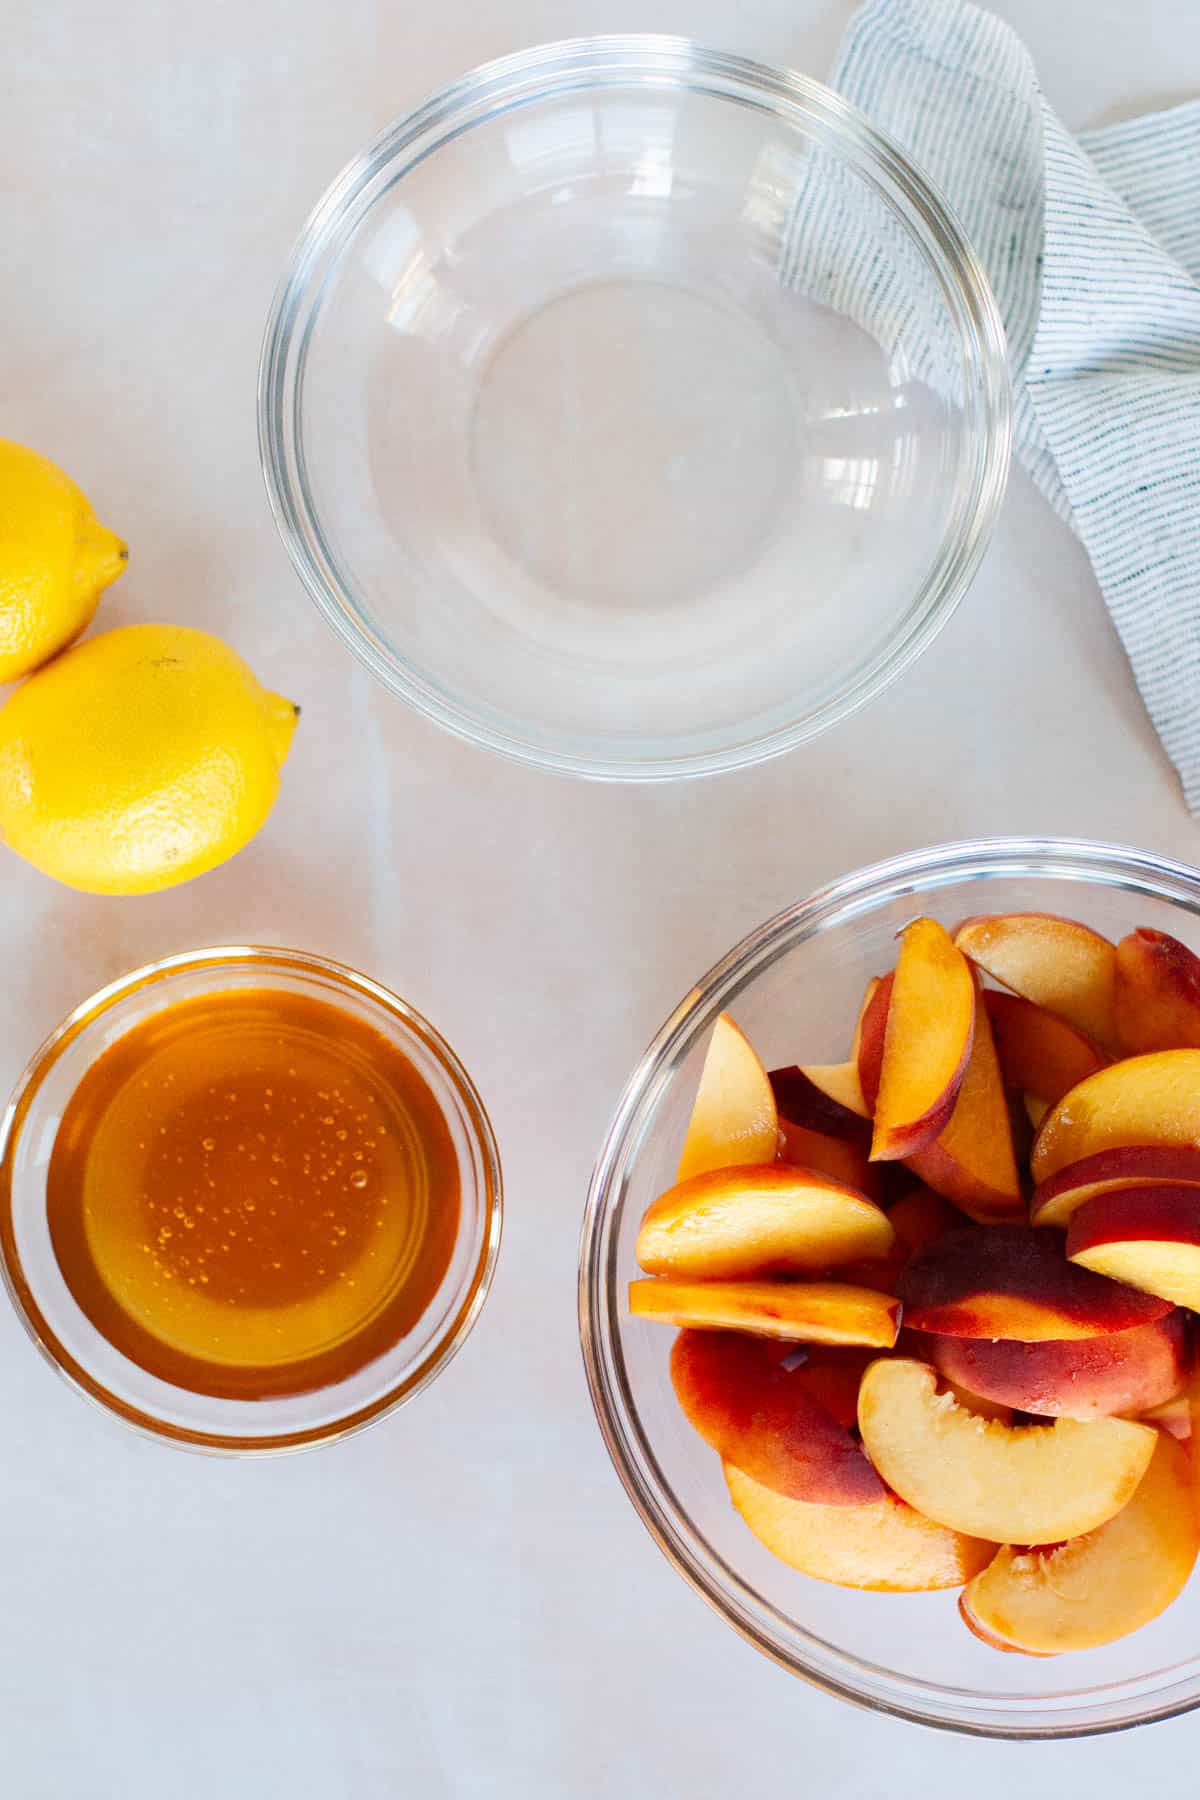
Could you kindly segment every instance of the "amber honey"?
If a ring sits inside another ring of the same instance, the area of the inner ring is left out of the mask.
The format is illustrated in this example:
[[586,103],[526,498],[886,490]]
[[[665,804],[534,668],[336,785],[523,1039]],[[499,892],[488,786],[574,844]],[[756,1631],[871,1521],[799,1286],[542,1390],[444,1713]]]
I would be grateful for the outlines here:
[[431,1302],[451,1262],[460,1216],[460,1174],[449,1128],[429,1084],[394,1042],[346,1010],[302,994],[263,988],[230,990],[175,1003],[141,1021],[105,1051],[87,1071],[63,1112],[47,1176],[47,1212],[53,1248],[65,1281],[85,1314],[113,1345],[152,1375],[207,1396],[247,1399],[302,1393],[349,1376],[404,1337]]

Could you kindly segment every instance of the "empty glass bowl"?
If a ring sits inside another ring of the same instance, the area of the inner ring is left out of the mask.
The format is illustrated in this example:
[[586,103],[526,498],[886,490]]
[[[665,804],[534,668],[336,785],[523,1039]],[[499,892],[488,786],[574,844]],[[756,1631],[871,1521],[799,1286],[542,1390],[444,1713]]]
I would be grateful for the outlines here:
[[260,444],[272,507],[299,573],[330,621],[378,678],[421,711],[462,736],[539,765],[590,776],[658,779],[749,764],[800,743],[865,702],[924,649],[964,591],[980,559],[1004,489],[1011,434],[1003,331],[980,265],[943,204],[895,147],[838,96],[812,81],[664,37],[586,39],[528,51],[476,70],[388,131],[338,178],[306,225],[268,323],[260,383]]
[[1075,916],[1114,939],[1137,926],[1160,927],[1200,950],[1200,871],[1131,850],[1079,842],[995,840],[944,846],[880,864],[829,886],[755,930],[698,983],[664,1025],[627,1086],[593,1176],[581,1247],[579,1302],[584,1357],[596,1412],[613,1461],[644,1522],[680,1573],[743,1635],[786,1667],[845,1699],[921,1722],[965,1732],[1014,1738],[1069,1736],[1120,1728],[1180,1712],[1200,1704],[1200,1574],[1159,1620],[1107,1648],[1042,1660],[996,1652],[973,1638],[958,1619],[953,1593],[907,1596],[855,1592],[812,1581],[779,1562],[753,1537],[729,1503],[718,1459],[683,1419],[668,1380],[669,1330],[629,1315],[626,1297],[638,1224],[646,1205],[672,1182],[709,1031],[718,1012],[729,1007],[767,1063],[841,1061],[865,983],[894,962],[896,929],[920,913],[951,923],[980,911],[1039,910]]

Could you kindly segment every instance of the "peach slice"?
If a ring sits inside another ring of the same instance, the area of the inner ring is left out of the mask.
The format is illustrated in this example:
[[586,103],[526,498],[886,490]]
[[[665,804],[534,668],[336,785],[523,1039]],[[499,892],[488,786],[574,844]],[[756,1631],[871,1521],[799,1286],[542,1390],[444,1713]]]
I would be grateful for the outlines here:
[[1039,1187],[1068,1165],[1102,1151],[1133,1146],[1200,1147],[1200,1050],[1181,1049],[1153,1053],[1117,1062],[1087,1078],[1068,1093],[1044,1118],[1033,1147],[1030,1172]]
[[1194,1508],[1198,1524],[1200,1524],[1200,1370],[1193,1373],[1186,1389],[1190,1412],[1190,1429],[1188,1435],[1188,1449],[1190,1458]]
[[904,929],[888,1010],[871,1151],[872,1160],[903,1160],[935,1139],[950,1117],[971,1053],[976,1006],[976,988],[971,969],[942,926],[930,918],[918,918]]
[[689,1423],[715,1451],[766,1487],[795,1499],[848,1508],[881,1499],[884,1487],[850,1431],[837,1422],[806,1385],[804,1366],[792,1370],[770,1356],[762,1341],[730,1332],[683,1330],[676,1339],[671,1355],[670,1374],[677,1399]]
[[1034,1095],[1026,1093],[1023,1097],[1024,1105],[1027,1117],[1034,1132],[1039,1128],[1046,1114],[1050,1109],[1050,1103],[1042,1100]]
[[772,1070],[770,1078],[779,1114],[795,1125],[854,1142],[869,1142],[871,1129],[869,1113],[862,1092],[856,1063],[852,1061],[843,1064],[794,1066]]
[[964,1227],[967,1223],[966,1216],[930,1188],[918,1185],[899,1198],[889,1209],[887,1216],[895,1234],[895,1241],[890,1252],[884,1257],[858,1260],[841,1266],[838,1273],[843,1280],[855,1282],[890,1293],[911,1256],[950,1230]]
[[857,1397],[863,1373],[878,1353],[875,1349],[863,1347],[839,1347],[809,1343],[802,1345],[775,1340],[761,1340],[767,1345],[768,1354],[791,1370],[803,1369],[803,1388],[835,1421],[857,1435]]
[[950,1118],[935,1140],[906,1158],[909,1167],[932,1189],[954,1202],[966,1215],[981,1221],[1025,1219],[1026,1209],[1014,1149],[1012,1122],[986,1008],[977,1008],[972,1047],[963,1078]]
[[1146,1409],[1138,1415],[1142,1422],[1156,1425],[1181,1442],[1187,1442],[1192,1436],[1191,1406],[1186,1391],[1177,1394],[1155,1406]]
[[866,1141],[831,1135],[793,1122],[781,1115],[779,1122],[778,1160],[788,1166],[813,1169],[857,1189],[873,1200],[880,1201],[883,1196],[882,1168],[870,1163]]
[[[881,977],[871,977],[867,984],[856,1018],[849,1056],[850,1061],[857,1062],[860,1052],[864,1023],[869,1009],[885,978]],[[885,977],[889,982],[892,977]]]
[[1073,1212],[1065,1242],[1069,1259],[1081,1267],[1185,1307],[1200,1309],[1200,1188],[1160,1183],[1142,1187],[1129,1187],[1094,1198]]
[[[939,1382],[939,1390],[947,1390],[962,1409],[985,1419],[997,1419],[1007,1425],[1012,1423],[1013,1409],[1001,1402],[997,1402],[975,1393],[958,1383],[942,1376]],[[922,1334],[913,1334],[916,1338]]]
[[1114,997],[1116,948],[1101,935],[1072,919],[1032,912],[968,918],[954,935],[959,949],[1002,986],[1064,1018],[1101,1045],[1111,1044],[1114,1036]]
[[1133,1145],[1100,1151],[1067,1165],[1039,1185],[1032,1197],[1031,1220],[1035,1226],[1067,1227],[1073,1213],[1090,1199],[1125,1188],[1161,1182],[1200,1186],[1200,1146]]
[[713,1027],[676,1177],[680,1182],[713,1170],[730,1166],[773,1161],[777,1146],[777,1116],[775,1099],[767,1073],[748,1040],[729,1016],[721,1013]]
[[1102,1418],[1085,1423],[1061,1418],[1051,1424],[1011,1426],[974,1415],[938,1388],[936,1370],[920,1361],[887,1358],[874,1361],[865,1373],[859,1393],[859,1424],[865,1448],[882,1480],[920,1512],[955,1530],[999,1543],[1048,1544],[1079,1535],[1106,1522],[1131,1498],[1149,1463],[1158,1435],[1152,1427],[1121,1419]]
[[969,1392],[1027,1413],[1084,1420],[1119,1414],[1144,1415],[1179,1393],[1187,1372],[1187,1344],[1184,1314],[1177,1309],[1148,1324],[1084,1340],[1025,1342],[968,1338],[911,1331],[912,1354],[933,1364],[944,1378]]
[[754,1166],[713,1171],[674,1186],[650,1205],[642,1221],[635,1248],[638,1261],[647,1274],[700,1279],[740,1278],[764,1274],[826,1270],[856,1258],[885,1255],[894,1241],[894,1231],[882,1209],[855,1190],[812,1170]]
[[1191,1574],[1200,1540],[1194,1514],[1187,1452],[1169,1436],[1159,1432],[1148,1468],[1128,1504],[1107,1522],[1070,1542],[1026,1550],[1002,1545],[989,1565],[972,1579],[960,1598],[960,1614],[977,1635],[1004,1648],[1042,1656],[1093,1648],[1116,1641],[1157,1617],[1178,1595]]
[[896,1340],[900,1308],[898,1300],[872,1289],[831,1282],[711,1281],[679,1281],[667,1279],[643,1279],[630,1283],[629,1304],[632,1315],[677,1325],[707,1329],[728,1329],[792,1341],[891,1348]]
[[877,1102],[881,1076],[888,1015],[894,983],[894,974],[875,979],[868,988],[855,1033],[854,1058],[857,1064],[864,1100],[869,1110],[873,1113]]
[[752,1533],[779,1559],[807,1576],[840,1586],[880,1592],[911,1593],[960,1587],[988,1564],[996,1548],[933,1523],[891,1493],[873,1503],[852,1508],[817,1505],[783,1498],[727,1462],[724,1471],[732,1503]]
[[1109,1058],[1078,1028],[1044,1008],[1015,994],[988,991],[984,999],[992,1027],[1002,1077],[1006,1084],[1038,1098],[1047,1105],[1053,1105],[1082,1080],[1108,1064]]
[[1027,1343],[1089,1339],[1151,1322],[1171,1310],[1167,1302],[1074,1266],[1065,1258],[1062,1237],[1055,1232],[1008,1224],[949,1231],[908,1263],[896,1290],[904,1305],[904,1325],[915,1330],[973,1339],[1009,1339]]
[[1117,1035],[1125,1052],[1132,1054],[1183,1048],[1200,1048],[1200,958],[1178,940],[1158,930],[1140,929],[1128,934],[1116,947],[1115,1015]]
[[948,1231],[967,1227],[964,1215],[940,1194],[925,1186],[916,1186],[893,1205],[888,1215],[899,1244],[909,1256],[935,1242]]

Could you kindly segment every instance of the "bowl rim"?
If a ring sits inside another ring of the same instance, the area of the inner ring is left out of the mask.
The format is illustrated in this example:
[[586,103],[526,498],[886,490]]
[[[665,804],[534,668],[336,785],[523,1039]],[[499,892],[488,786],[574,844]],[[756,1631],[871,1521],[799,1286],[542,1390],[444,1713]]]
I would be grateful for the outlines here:
[[[311,952],[261,944],[224,944],[172,953],[114,979],[75,1006],[38,1046],[15,1082],[0,1119],[0,1278],[17,1318],[42,1357],[77,1394],[142,1437],[200,1453],[258,1458],[283,1455],[346,1439],[394,1412],[430,1384],[449,1364],[473,1330],[490,1291],[499,1254],[504,1210],[501,1166],[494,1131],[478,1090],[450,1045],[420,1012],[385,986],[344,963]],[[482,1172],[480,1246],[456,1293],[448,1319],[413,1367],[399,1374],[381,1396],[328,1421],[262,1437],[199,1431],[167,1420],[116,1394],[64,1347],[27,1286],[12,1230],[13,1157],[22,1131],[34,1113],[39,1087],[64,1052],[117,1005],[137,992],[182,973],[210,971],[216,974],[243,967],[262,972],[263,978],[290,973],[326,981],[335,989],[327,1004],[337,1005],[336,989],[366,999],[387,1014],[401,1041],[419,1042],[437,1064],[459,1103],[463,1126],[479,1158]]]
[[998,837],[950,842],[878,861],[823,886],[753,928],[696,982],[660,1027],[624,1087],[593,1169],[581,1228],[577,1290],[581,1352],[593,1410],[613,1466],[643,1524],[675,1569],[730,1626],[775,1662],[823,1691],[870,1711],[969,1736],[1015,1740],[1045,1740],[1098,1735],[1176,1716],[1200,1706],[1200,1654],[1155,1685],[1157,1674],[1048,1696],[992,1695],[983,1704],[973,1692],[905,1678],[877,1668],[873,1687],[852,1673],[872,1667],[833,1646],[824,1668],[795,1646],[796,1626],[753,1592],[715,1552],[698,1552],[702,1539],[673,1499],[640,1428],[612,1328],[620,1305],[611,1248],[622,1203],[623,1169],[670,1079],[670,1067],[701,1037],[715,1017],[781,949],[806,940],[830,923],[852,918],[883,898],[926,893],[966,879],[1022,875],[1095,882],[1186,906],[1200,921],[1200,868],[1131,847],[1087,839]]
[[[943,195],[894,142],[840,95],[812,77],[705,47],[684,37],[646,33],[580,37],[542,44],[483,64],[447,85],[383,131],[335,177],[301,230],[275,293],[265,328],[259,367],[257,405],[260,464],[275,524],[305,588],[334,631],[381,683],[421,714],[459,738],[528,765],[585,778],[647,782],[706,775],[754,765],[797,747],[870,703],[928,647],[963,598],[986,550],[1007,483],[1012,437],[1012,403],[1004,325],[981,262]],[[359,602],[351,573],[337,564],[313,500],[304,451],[303,403],[307,355],[332,269],[372,203],[371,191],[385,172],[388,187],[447,138],[500,109],[583,87],[630,85],[695,86],[714,98],[733,98],[825,132],[908,228],[933,268],[954,327],[973,410],[973,466],[967,463],[956,513],[914,599],[873,659],[797,720],[717,749],[658,756],[594,756],[495,725],[389,649]]]

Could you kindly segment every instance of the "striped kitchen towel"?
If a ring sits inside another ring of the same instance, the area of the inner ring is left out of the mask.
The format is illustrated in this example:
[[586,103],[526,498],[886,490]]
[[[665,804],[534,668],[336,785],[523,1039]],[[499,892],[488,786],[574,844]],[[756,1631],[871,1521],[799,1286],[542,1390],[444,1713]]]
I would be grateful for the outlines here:
[[1006,24],[962,0],[868,0],[850,23],[832,83],[903,147],[946,196],[986,266],[1006,323],[1014,381],[1017,453],[1040,490],[1085,545],[1155,727],[1179,772],[1189,810],[1200,813],[1200,101],[1072,138],[1045,101],[1025,46]]

